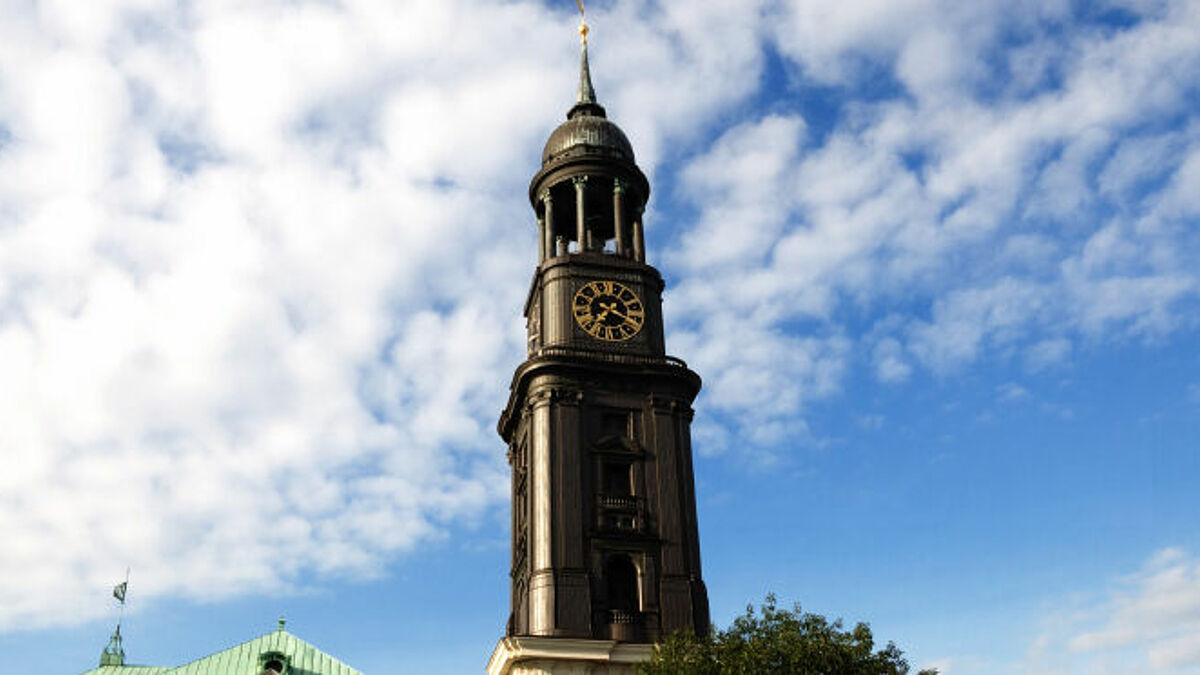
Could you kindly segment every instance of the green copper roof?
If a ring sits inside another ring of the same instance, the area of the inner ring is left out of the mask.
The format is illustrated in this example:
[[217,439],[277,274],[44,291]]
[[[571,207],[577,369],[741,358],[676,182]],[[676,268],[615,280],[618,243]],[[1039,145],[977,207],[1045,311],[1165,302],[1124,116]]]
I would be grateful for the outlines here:
[[312,645],[284,630],[278,630],[222,651],[178,667],[124,666],[103,666],[87,671],[81,675],[259,675],[261,671],[260,655],[270,652],[277,652],[287,656],[289,663],[288,675],[363,675],[358,671],[322,652]]
[[158,665],[102,665],[94,670],[85,671],[84,675],[159,675],[162,673],[169,673],[174,669],[158,667]]

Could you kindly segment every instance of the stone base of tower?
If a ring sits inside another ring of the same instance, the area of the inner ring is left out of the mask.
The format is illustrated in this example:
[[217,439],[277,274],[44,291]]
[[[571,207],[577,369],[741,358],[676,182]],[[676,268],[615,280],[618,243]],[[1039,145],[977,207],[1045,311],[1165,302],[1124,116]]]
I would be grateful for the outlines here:
[[502,638],[497,645],[487,665],[487,675],[634,675],[638,663],[648,661],[654,653],[655,645],[627,643],[613,641],[565,638],[523,637]]

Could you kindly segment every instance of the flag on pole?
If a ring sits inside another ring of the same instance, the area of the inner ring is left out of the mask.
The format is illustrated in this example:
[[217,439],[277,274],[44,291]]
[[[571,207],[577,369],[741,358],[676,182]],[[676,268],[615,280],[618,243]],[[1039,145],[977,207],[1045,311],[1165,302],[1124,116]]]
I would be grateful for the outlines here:
[[126,581],[116,585],[113,589],[113,596],[123,604],[125,603],[126,594],[128,582]]

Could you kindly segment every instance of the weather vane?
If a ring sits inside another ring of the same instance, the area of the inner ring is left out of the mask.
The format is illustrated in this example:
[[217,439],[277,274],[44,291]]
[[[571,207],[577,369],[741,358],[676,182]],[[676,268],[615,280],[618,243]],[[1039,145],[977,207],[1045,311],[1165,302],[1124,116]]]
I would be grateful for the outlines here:
[[586,44],[588,32],[589,29],[586,22],[586,15],[583,0],[575,0],[581,16],[579,31],[581,37],[581,41]]
[[123,620],[123,615],[126,603],[126,598],[129,580],[129,575],[130,571],[127,567],[125,581],[115,586],[112,593],[114,598],[120,602],[120,611],[117,626],[117,632],[119,633],[121,623]]
[[102,653],[100,663],[102,667],[108,665],[123,666],[125,655],[121,633],[121,627],[126,601],[129,579],[129,569],[127,568],[125,581],[113,587],[112,596],[119,601],[121,607],[117,624],[108,644]]

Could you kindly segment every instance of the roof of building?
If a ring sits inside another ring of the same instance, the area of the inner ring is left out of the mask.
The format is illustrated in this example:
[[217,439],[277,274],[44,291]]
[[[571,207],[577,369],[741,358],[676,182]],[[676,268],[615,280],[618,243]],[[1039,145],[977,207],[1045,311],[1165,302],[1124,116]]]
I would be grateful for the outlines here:
[[163,667],[163,665],[101,665],[100,668],[85,671],[84,675],[159,675],[162,673],[170,673],[174,668]]
[[277,630],[184,665],[173,667],[126,665],[106,665],[87,671],[81,675],[259,675],[262,671],[262,657],[269,653],[282,654],[288,658],[288,675],[363,675],[360,671],[349,666],[281,628]]

